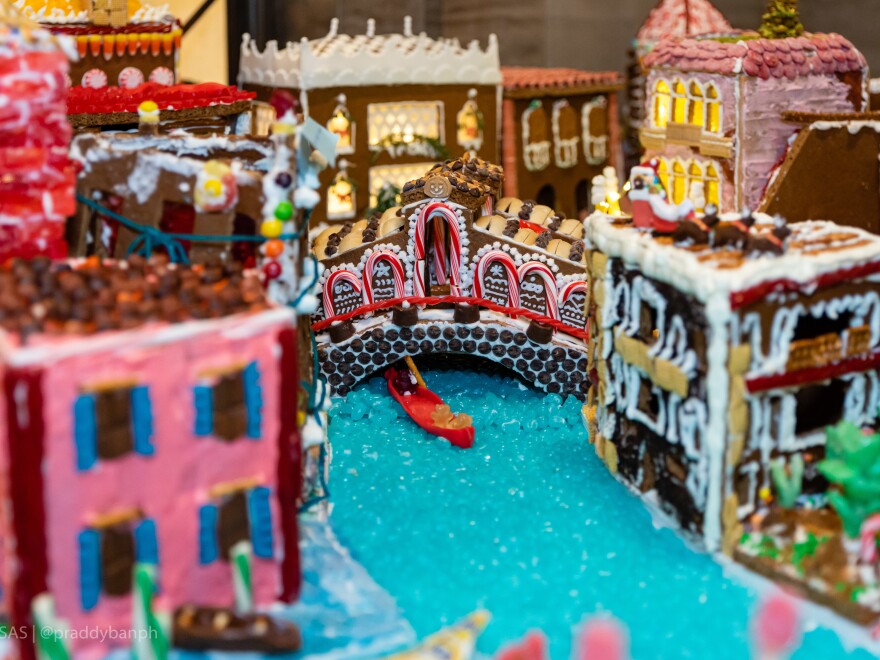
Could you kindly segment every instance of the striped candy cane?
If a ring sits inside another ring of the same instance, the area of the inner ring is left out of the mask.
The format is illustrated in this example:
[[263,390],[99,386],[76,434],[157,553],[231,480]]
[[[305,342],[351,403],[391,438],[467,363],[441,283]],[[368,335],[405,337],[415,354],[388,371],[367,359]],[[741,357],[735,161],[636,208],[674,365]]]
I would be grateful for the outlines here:
[[461,241],[458,224],[458,219],[455,212],[441,202],[434,202],[425,206],[416,221],[414,239],[415,245],[414,256],[415,260],[414,277],[414,296],[424,296],[430,289],[430,283],[426,286],[424,278],[426,248],[425,241],[425,234],[427,221],[435,217],[441,217],[448,223],[450,231],[450,250],[449,261],[450,265],[448,279],[450,286],[450,294],[456,296],[461,295]]
[[880,533],[880,514],[874,514],[866,519],[863,523],[861,529],[861,539],[860,554],[862,561],[868,564],[874,563],[877,559],[878,554],[876,538],[878,533]]
[[324,286],[322,294],[325,314],[325,318],[331,318],[336,315],[333,305],[333,298],[332,293],[334,285],[341,280],[346,280],[350,282],[356,291],[361,292],[363,288],[361,282],[356,275],[346,270],[340,270],[331,274]]
[[434,273],[439,284],[447,281],[446,262],[447,257],[446,250],[445,232],[442,223],[436,221],[433,223],[434,243]]
[[492,250],[483,255],[478,262],[476,269],[476,276],[474,279],[474,296],[480,298],[484,298],[484,278],[489,267],[494,263],[500,263],[505,269],[508,281],[508,289],[509,291],[507,303],[509,307],[519,308],[519,293],[518,288],[519,284],[516,266],[512,258],[505,252],[498,250]]
[[559,318],[556,294],[556,281],[552,272],[546,265],[533,261],[523,264],[518,270],[520,284],[523,282],[526,276],[534,272],[538,273],[545,283],[545,292],[547,308],[549,317],[556,320]]
[[386,250],[374,252],[367,260],[364,267],[364,276],[363,280],[364,294],[368,305],[374,303],[374,296],[372,284],[372,274],[374,266],[380,261],[386,261],[392,269],[394,282],[394,297],[399,298],[404,296],[404,290],[405,274],[403,266],[395,253]]

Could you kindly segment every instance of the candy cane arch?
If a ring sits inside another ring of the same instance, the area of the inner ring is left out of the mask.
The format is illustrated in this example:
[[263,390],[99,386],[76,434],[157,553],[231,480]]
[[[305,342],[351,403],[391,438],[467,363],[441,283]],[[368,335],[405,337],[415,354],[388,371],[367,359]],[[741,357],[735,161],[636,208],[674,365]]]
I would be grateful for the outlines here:
[[516,266],[512,258],[505,252],[498,250],[491,250],[481,257],[477,264],[474,282],[474,296],[478,298],[483,298],[483,280],[487,270],[490,265],[497,262],[501,264],[505,269],[507,275],[509,292],[508,297],[508,307],[519,308],[519,282]]
[[403,266],[395,253],[387,250],[375,251],[367,260],[364,266],[363,275],[363,289],[365,298],[367,304],[373,304],[374,298],[372,284],[372,278],[373,268],[378,262],[383,260],[389,263],[392,268],[395,292],[393,297],[402,298],[405,294],[405,274]]
[[[454,211],[440,202],[433,202],[424,207],[416,221],[414,239],[415,243],[414,296],[424,296],[430,289],[430,283],[426,286],[424,279],[426,247],[425,242],[425,231],[428,220],[437,217],[443,218],[448,223],[450,230],[450,270],[449,274],[450,294],[454,296],[461,295],[461,271],[460,267],[461,255],[461,241],[459,233],[458,218]],[[435,255],[439,252],[435,248]]]
[[555,320],[559,320],[558,305],[556,295],[557,286],[555,278],[553,274],[547,266],[538,262],[533,261],[526,263],[519,267],[518,272],[520,284],[524,281],[525,277],[533,272],[538,273],[545,283],[545,292],[548,314],[549,317]]
[[[581,290],[586,296],[586,283],[583,281],[574,281],[562,288],[559,297],[559,304],[564,305],[568,298],[576,292]],[[587,316],[586,310],[584,310],[585,320]]]
[[442,224],[433,222],[434,240],[434,271],[439,284],[447,281],[446,262],[447,257],[446,253],[445,236]]
[[323,302],[326,318],[331,318],[337,314],[333,306],[333,301],[332,292],[335,284],[341,280],[345,280],[349,281],[358,293],[362,292],[363,287],[359,278],[352,272],[345,270],[340,270],[331,274],[328,278],[323,288]]

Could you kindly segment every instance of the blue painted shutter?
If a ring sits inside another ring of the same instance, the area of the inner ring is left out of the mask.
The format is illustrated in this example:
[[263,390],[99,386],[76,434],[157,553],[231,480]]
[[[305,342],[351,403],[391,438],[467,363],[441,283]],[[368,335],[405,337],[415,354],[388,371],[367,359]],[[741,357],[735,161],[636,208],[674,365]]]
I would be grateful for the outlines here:
[[79,533],[80,585],[82,610],[89,611],[97,605],[102,587],[101,551],[100,547],[101,539],[99,531],[88,529]]
[[131,389],[130,398],[135,452],[142,455],[151,456],[156,452],[152,441],[153,437],[153,418],[148,386],[137,386]]
[[218,508],[214,505],[203,505],[199,511],[199,560],[201,564],[209,564],[217,560],[219,553],[217,534]]
[[195,416],[195,427],[194,432],[196,436],[205,436],[213,434],[213,392],[212,387],[203,385],[198,385],[193,388],[194,394]]
[[139,563],[158,565],[158,551],[157,528],[154,520],[145,517],[136,527],[134,531],[135,538],[136,558]]
[[248,510],[252,548],[255,556],[265,558],[273,558],[273,539],[272,520],[270,502],[271,489],[264,487],[258,487],[251,490],[248,494]]
[[246,409],[247,409],[247,436],[252,439],[259,439],[261,435],[262,396],[260,382],[260,376],[258,366],[256,362],[252,362],[245,369],[243,373],[243,379]]
[[77,470],[84,471],[89,469],[97,462],[97,440],[96,409],[95,398],[93,394],[84,394],[77,397],[74,406],[74,431],[76,450]]

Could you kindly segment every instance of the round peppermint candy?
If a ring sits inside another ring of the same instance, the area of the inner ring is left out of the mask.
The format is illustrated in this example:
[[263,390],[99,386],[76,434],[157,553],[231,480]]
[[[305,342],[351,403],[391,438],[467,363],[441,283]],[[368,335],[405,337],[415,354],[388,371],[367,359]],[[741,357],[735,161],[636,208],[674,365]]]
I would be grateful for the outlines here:
[[174,74],[168,67],[156,67],[151,73],[149,77],[150,81],[161,85],[170,86],[174,84],[175,80]]
[[144,83],[144,75],[137,67],[125,67],[120,73],[118,77],[118,83],[119,87],[130,89],[134,88]]
[[99,89],[107,86],[108,80],[106,73],[100,69],[94,68],[87,71],[82,78],[82,86],[88,88]]

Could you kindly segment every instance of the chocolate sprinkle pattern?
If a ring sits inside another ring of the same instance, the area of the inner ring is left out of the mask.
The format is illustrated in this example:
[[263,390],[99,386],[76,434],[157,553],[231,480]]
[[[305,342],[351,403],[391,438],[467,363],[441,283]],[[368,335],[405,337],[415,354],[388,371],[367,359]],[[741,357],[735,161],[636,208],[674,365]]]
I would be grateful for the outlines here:
[[113,262],[91,258],[79,263],[59,263],[40,257],[30,260],[15,260],[5,265],[0,273],[0,328],[10,333],[16,333],[24,344],[31,335],[88,335],[105,331],[133,329],[152,322],[177,323],[194,320],[218,318],[238,313],[263,310],[270,306],[256,273],[244,271],[239,264],[213,263],[189,266],[171,263],[167,257],[159,255],[148,260],[134,254],[127,261]]

